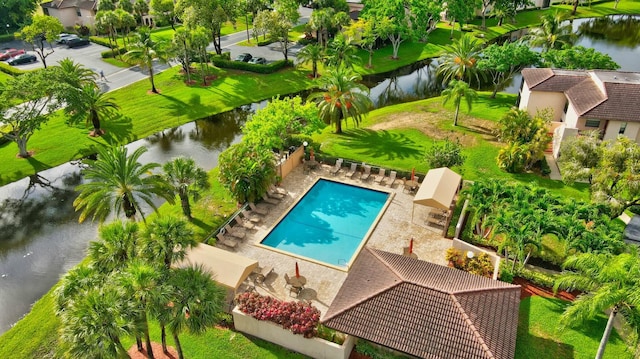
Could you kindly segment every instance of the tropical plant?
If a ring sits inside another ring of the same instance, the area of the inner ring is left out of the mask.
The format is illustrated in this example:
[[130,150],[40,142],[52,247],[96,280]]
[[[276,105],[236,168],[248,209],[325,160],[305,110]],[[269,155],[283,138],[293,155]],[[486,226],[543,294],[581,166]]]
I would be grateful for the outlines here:
[[[117,45],[117,29],[119,20],[113,9],[109,10],[99,10],[96,15],[95,21],[95,25],[98,31],[102,33],[107,33],[108,37],[108,41],[112,51],[114,57],[120,53],[116,53]],[[102,6],[107,2],[101,1],[99,6]]]
[[141,246],[143,255],[148,261],[168,271],[173,263],[175,264],[186,257],[186,251],[197,244],[193,231],[185,221],[172,216],[157,217],[150,221],[141,235],[142,242]]
[[320,80],[320,87],[323,91],[312,93],[307,100],[313,101],[317,103],[320,113],[320,117],[324,119],[329,124],[333,123],[336,128],[336,133],[342,133],[342,121],[350,117],[354,122],[356,126],[359,124],[364,114],[366,114],[372,106],[372,102],[367,95],[368,89],[363,85],[357,82],[362,78],[350,69],[345,67],[339,67],[334,69],[330,69]]
[[342,66],[352,68],[356,64],[360,62],[360,58],[357,54],[357,47],[353,44],[351,39],[342,35],[340,35],[335,37],[328,47],[326,54],[326,60],[327,66],[337,68]]
[[367,1],[361,15],[362,18],[376,22],[376,31],[380,38],[386,38],[391,42],[393,51],[392,58],[397,60],[399,50],[401,43],[411,37],[414,29],[410,26],[411,22],[409,19],[410,11],[407,11],[407,2],[402,0],[386,0],[384,1]]
[[265,151],[264,148],[255,148],[242,141],[241,143],[232,145],[219,155],[219,167],[220,171],[219,178],[220,182],[234,197],[238,203],[252,202],[260,198],[266,193],[268,188],[275,180],[276,172],[274,157],[271,151]]
[[87,84],[93,84],[95,87],[96,73],[90,69],[79,63],[74,62],[71,58],[65,58],[59,62],[59,66],[61,75],[61,80],[69,84],[72,88],[77,89],[82,87]]
[[104,225],[99,228],[99,240],[89,242],[89,256],[95,269],[101,273],[106,274],[119,270],[126,266],[132,260],[137,258],[138,226],[136,222],[128,222],[115,221],[107,225]]
[[477,97],[476,91],[472,90],[466,82],[459,80],[453,80],[449,82],[449,87],[442,91],[443,103],[445,105],[452,100],[455,108],[454,121],[453,125],[457,127],[460,105],[464,97],[467,107],[468,111],[471,111],[472,106],[473,102]]
[[92,215],[93,220],[97,219],[102,222],[114,208],[117,216],[123,211],[127,218],[132,219],[139,212],[144,221],[145,217],[141,205],[143,201],[156,211],[156,206],[153,201],[153,196],[158,195],[173,204],[174,196],[167,183],[159,175],[151,174],[152,170],[160,166],[156,163],[149,163],[142,165],[139,161],[140,156],[146,152],[146,147],[139,147],[129,157],[127,147],[117,147],[113,148],[99,147],[98,152],[98,159],[84,170],[84,177],[90,181],[75,187],[80,192],[73,204],[76,210],[81,212],[78,222],[83,222],[87,217]]
[[160,40],[157,41],[152,38],[150,29],[146,27],[142,27],[136,32],[134,41],[130,46],[130,50],[125,55],[126,59],[140,66],[144,70],[148,70],[151,84],[153,93],[159,93],[155,86],[154,77],[153,61],[157,59],[159,61],[163,63],[167,61],[167,54],[164,41]]
[[178,157],[166,163],[163,167],[165,180],[172,186],[174,193],[179,196],[184,215],[190,220],[192,219],[189,197],[197,201],[201,190],[209,187],[207,172],[198,166],[192,158]]
[[481,48],[479,40],[475,39],[471,34],[464,34],[460,39],[445,47],[444,53],[439,59],[439,64],[437,72],[443,79],[443,84],[453,80],[471,80],[475,78],[478,83],[480,78],[481,73],[477,63],[481,55]]
[[105,133],[101,126],[101,119],[108,118],[113,118],[116,114],[119,107],[113,100],[113,97],[107,93],[103,92],[93,83],[87,83],[76,89],[69,90],[64,97],[67,101],[67,106],[64,111],[69,115],[69,123],[73,124],[85,120],[87,124],[91,123],[93,127],[90,136],[100,136]]
[[187,331],[198,336],[216,323],[218,313],[222,311],[226,293],[225,289],[217,285],[212,279],[212,273],[208,273],[200,266],[176,269],[172,270],[168,282],[172,288],[170,298],[169,306],[172,312],[172,316],[169,325],[176,347],[179,359],[184,358],[179,336],[182,332]]
[[317,44],[309,44],[300,50],[297,55],[296,58],[299,63],[303,65],[311,62],[312,68],[312,77],[317,79],[318,75],[318,62],[321,62],[324,57],[324,52],[321,46]]
[[509,81],[516,73],[529,66],[536,65],[540,62],[540,55],[536,52],[530,49],[526,44],[519,42],[506,42],[502,45],[492,44],[483,49],[482,57],[478,63],[478,70],[489,72],[494,88],[491,98],[495,98],[499,88]]
[[375,19],[365,19],[361,18],[356,21],[351,23],[344,31],[347,37],[351,38],[353,42],[366,49],[369,55],[368,60],[367,67],[372,69],[372,58],[375,45],[380,36],[377,29]]
[[525,170],[531,169],[534,164],[544,159],[544,152],[548,147],[552,139],[548,129],[551,115],[548,111],[540,111],[532,118],[526,110],[513,108],[499,120],[499,127],[497,131],[498,138],[507,144],[500,151],[497,160],[499,167],[511,173],[519,173]]
[[426,150],[425,157],[426,161],[430,168],[450,167],[459,166],[464,163],[465,157],[462,153],[462,147],[459,141],[454,142],[447,139],[446,140],[435,144]]
[[628,252],[617,255],[585,253],[570,257],[564,262],[565,271],[557,277],[554,286],[554,290],[563,289],[571,290],[576,289],[583,291],[566,309],[561,318],[562,324],[572,326],[579,325],[602,314],[605,310],[609,310],[609,318],[595,358],[602,358],[613,326],[613,320],[618,313],[637,318],[640,298],[637,293],[638,279],[640,272],[640,263],[636,249]]
[[573,47],[562,49],[551,49],[541,54],[546,66],[561,69],[580,69],[587,70],[591,69],[616,70],[621,67],[607,54],[596,51],[594,48],[586,48],[582,46],[573,46]]
[[542,47],[543,52],[553,49],[560,49],[572,46],[575,42],[577,38],[573,32],[571,24],[563,24],[568,18],[564,12],[554,11],[556,12],[548,12],[541,16],[541,26],[533,28],[527,36],[529,43],[533,46]]

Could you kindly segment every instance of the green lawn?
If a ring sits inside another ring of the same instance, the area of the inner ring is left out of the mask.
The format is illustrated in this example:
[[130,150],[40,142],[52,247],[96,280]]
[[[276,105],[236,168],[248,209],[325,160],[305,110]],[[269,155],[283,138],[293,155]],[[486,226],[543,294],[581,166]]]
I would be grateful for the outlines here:
[[[594,357],[606,325],[607,318],[603,315],[577,329],[567,329],[562,331],[558,329],[560,316],[568,303],[562,300],[537,297],[529,297],[520,301],[519,320],[515,359],[565,358],[585,359]],[[604,357],[617,359],[632,358],[633,354],[627,351],[627,346],[614,329],[607,345]]]
[[517,95],[499,94],[496,99],[490,99],[489,93],[480,93],[470,114],[461,111],[458,127],[453,126],[452,106],[442,106],[440,97],[385,107],[371,112],[361,124],[359,128],[353,128],[350,121],[347,129],[343,128],[343,134],[335,135],[333,127],[328,127],[321,133],[313,137],[314,141],[321,144],[320,150],[327,155],[369,163],[373,165],[409,172],[414,168],[421,173],[425,173],[430,169],[424,159],[425,150],[436,143],[447,138],[453,140],[458,139],[463,146],[466,160],[460,171],[465,179],[474,180],[493,178],[502,178],[529,183],[533,182],[558,194],[580,199],[588,199],[588,187],[582,184],[570,186],[533,174],[509,174],[498,168],[496,158],[501,144],[497,142],[492,134],[496,122],[515,102]]

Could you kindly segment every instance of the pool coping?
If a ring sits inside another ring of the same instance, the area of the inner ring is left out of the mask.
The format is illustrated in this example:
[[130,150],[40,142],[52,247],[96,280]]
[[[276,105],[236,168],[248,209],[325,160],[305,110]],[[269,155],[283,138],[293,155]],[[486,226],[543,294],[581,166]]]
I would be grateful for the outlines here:
[[[251,244],[256,247],[268,250],[291,257],[307,261],[333,269],[344,272],[348,272],[352,264],[357,258],[361,251],[368,242],[373,232],[377,227],[380,221],[386,212],[388,207],[395,197],[396,193],[388,189],[376,189],[342,181],[324,176],[318,176],[304,191],[278,218],[267,230],[265,235],[258,238]],[[344,267],[338,266],[324,262],[308,257],[268,246],[261,243],[273,230],[307,194],[320,180],[325,180],[350,186],[353,186],[373,191],[388,193],[387,199],[370,226],[368,231],[366,232],[357,248],[355,249],[351,258]]]

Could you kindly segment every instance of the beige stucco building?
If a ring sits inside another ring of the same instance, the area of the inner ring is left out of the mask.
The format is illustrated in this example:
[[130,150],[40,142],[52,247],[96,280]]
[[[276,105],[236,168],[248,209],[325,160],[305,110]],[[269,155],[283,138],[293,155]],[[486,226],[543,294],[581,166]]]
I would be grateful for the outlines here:
[[519,109],[526,109],[532,116],[542,110],[549,109],[552,115],[553,147],[553,156],[558,157],[562,140],[588,130],[599,130],[604,140],[614,139],[621,134],[640,143],[640,77],[640,73],[597,70],[567,70],[544,68],[530,68],[522,70],[523,82],[520,92]]
[[57,18],[65,28],[71,28],[77,25],[90,27],[94,25],[97,8],[97,1],[93,0],[52,0],[41,4],[44,14]]

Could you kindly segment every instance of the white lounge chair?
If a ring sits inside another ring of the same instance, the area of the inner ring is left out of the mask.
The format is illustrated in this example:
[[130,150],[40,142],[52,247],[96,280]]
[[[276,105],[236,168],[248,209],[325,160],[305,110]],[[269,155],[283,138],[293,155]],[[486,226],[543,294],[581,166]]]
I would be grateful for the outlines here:
[[265,207],[260,207],[253,203],[254,202],[249,202],[249,206],[252,211],[256,213],[261,215],[265,215],[269,213],[268,209],[264,208]]
[[263,201],[270,204],[276,205],[280,203],[278,199],[268,197],[266,193],[262,196]]
[[246,235],[246,233],[238,228],[231,227],[229,224],[227,224],[223,227],[226,231],[226,233],[233,237],[240,239],[243,239]]
[[248,210],[244,210],[240,213],[243,217],[244,218],[252,223],[257,223],[261,222],[261,218],[257,215],[256,215],[252,212]]
[[360,179],[361,181],[365,181],[369,179],[371,175],[371,167],[372,166],[366,165],[364,167],[364,172],[361,176]]
[[256,226],[252,223],[246,220],[245,220],[239,216],[237,216],[233,218],[239,226],[240,225],[248,229],[254,229],[255,227]]
[[378,175],[376,175],[374,179],[374,183],[382,184],[381,183],[382,181],[385,177],[385,169],[380,167]]
[[330,173],[333,175],[337,175],[341,168],[343,160],[342,158],[338,158],[336,161],[336,162],[334,167],[330,169]]
[[354,177],[353,176],[356,172],[357,167],[357,163],[352,163],[348,172],[345,173],[345,176],[350,178]]
[[216,237],[218,238],[217,243],[221,244],[230,248],[236,248],[238,244],[238,242],[232,239],[225,237],[222,233],[218,233]]
[[285,196],[288,195],[288,191],[286,189],[279,187],[276,186],[272,184],[269,187],[269,188],[272,192],[281,194]]
[[267,190],[267,196],[271,198],[278,199],[278,200],[283,199],[285,195],[272,190],[270,187]]
[[389,177],[384,179],[386,180],[383,182],[389,187],[391,187],[394,183],[396,179],[397,173],[396,171],[391,171]]

